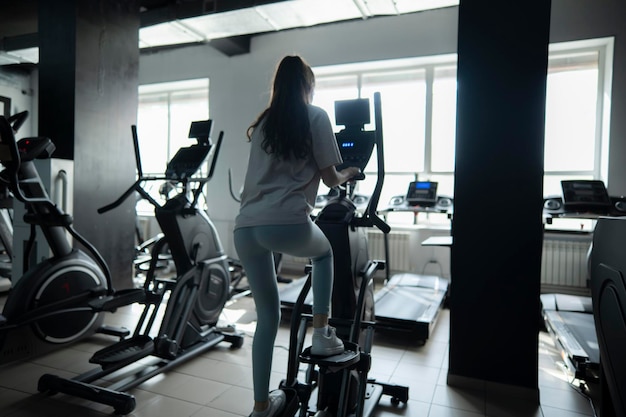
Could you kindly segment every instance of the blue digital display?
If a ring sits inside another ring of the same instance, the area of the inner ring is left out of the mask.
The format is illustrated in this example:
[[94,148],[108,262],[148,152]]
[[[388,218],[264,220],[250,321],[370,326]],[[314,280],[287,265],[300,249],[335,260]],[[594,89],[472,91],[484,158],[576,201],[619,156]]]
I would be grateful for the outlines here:
[[341,142],[341,147],[344,148],[353,148],[355,144],[353,143],[355,142],[343,142],[342,144]]
[[431,187],[431,183],[429,182],[418,182],[415,184],[415,188],[418,189],[430,189]]

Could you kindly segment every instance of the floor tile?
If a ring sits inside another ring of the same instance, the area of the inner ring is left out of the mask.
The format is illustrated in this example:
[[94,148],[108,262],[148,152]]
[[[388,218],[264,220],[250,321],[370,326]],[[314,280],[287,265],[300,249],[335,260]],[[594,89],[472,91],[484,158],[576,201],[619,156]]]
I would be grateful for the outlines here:
[[[588,400],[571,387],[558,352],[550,335],[542,331],[539,336],[539,363],[538,376],[541,408],[507,398],[490,399],[482,391],[466,390],[448,386],[446,382],[448,365],[449,310],[440,313],[437,325],[425,345],[398,336],[375,334],[370,376],[380,381],[409,387],[409,400],[407,404],[393,405],[388,396],[383,397],[373,417],[411,416],[422,417],[590,417],[594,414]],[[253,299],[245,297],[236,302],[229,304],[220,321],[237,320],[237,329],[245,333],[244,345],[238,349],[232,349],[228,343],[221,344],[165,374],[159,375],[130,391],[138,404],[129,417],[246,417],[250,412],[253,404],[251,351],[253,334],[256,326]],[[70,377],[93,367],[87,361],[94,352],[116,341],[111,336],[95,335],[69,347],[25,362],[6,365],[0,368],[0,416],[5,417],[52,417],[74,415],[84,417],[111,416],[113,409],[108,406],[60,394],[51,397],[37,393],[37,381],[44,372]],[[281,323],[276,340],[270,386],[274,390],[286,376],[289,340],[289,323]],[[132,327],[141,309],[139,305],[120,308],[117,313],[107,315],[105,322],[112,325]],[[297,379],[304,383],[306,366],[301,366]],[[310,344],[310,328],[305,345]]]
[[542,406],[566,410],[566,411],[577,412],[581,410],[585,410],[589,408],[589,399],[584,396],[573,388],[563,387],[566,389],[549,388],[547,387],[540,390],[540,401]]
[[139,408],[129,415],[132,417],[190,417],[198,413],[203,407],[200,405],[178,399],[162,396],[154,396],[152,400],[145,403]]
[[483,413],[479,413],[471,411],[456,408],[448,407],[441,405],[436,404],[432,404],[432,405],[428,414],[428,417],[483,417],[486,415]]
[[484,392],[437,385],[434,394],[432,403],[435,405],[468,411],[485,415],[486,408]]
[[247,416],[252,411],[253,405],[253,393],[251,389],[249,389],[238,387],[232,387],[210,402],[207,406],[238,415]]

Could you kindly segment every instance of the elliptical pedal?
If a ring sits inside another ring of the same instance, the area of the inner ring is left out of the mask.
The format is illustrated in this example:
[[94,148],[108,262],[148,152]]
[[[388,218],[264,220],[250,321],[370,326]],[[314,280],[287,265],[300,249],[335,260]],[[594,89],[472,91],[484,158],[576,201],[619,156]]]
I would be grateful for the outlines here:
[[301,362],[306,363],[315,364],[322,368],[332,369],[335,371],[351,367],[359,362],[361,355],[357,344],[350,342],[344,342],[345,350],[340,354],[324,357],[311,354],[311,347],[307,347],[299,356]]
[[153,339],[151,337],[144,335],[139,335],[102,349],[94,354],[89,362],[103,366],[124,362],[132,362],[147,356],[155,350]]

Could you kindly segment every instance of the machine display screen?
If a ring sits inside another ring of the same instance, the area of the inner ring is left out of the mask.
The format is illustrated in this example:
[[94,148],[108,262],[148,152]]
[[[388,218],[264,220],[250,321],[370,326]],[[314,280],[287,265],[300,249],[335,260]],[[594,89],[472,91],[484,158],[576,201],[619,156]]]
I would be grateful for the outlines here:
[[363,171],[367,164],[373,151],[375,140],[375,132],[371,131],[351,131],[343,130],[336,134],[336,139],[343,161],[341,165],[337,166],[337,169],[340,170],[350,166],[355,166],[359,168]]
[[599,180],[561,180],[564,205],[567,209],[586,210],[590,209],[593,210],[598,208],[607,210],[610,206],[610,199],[606,188],[603,182]]
[[437,189],[438,183],[430,181],[412,181],[409,186],[406,197],[407,202],[411,205],[430,206],[434,205],[437,200]]

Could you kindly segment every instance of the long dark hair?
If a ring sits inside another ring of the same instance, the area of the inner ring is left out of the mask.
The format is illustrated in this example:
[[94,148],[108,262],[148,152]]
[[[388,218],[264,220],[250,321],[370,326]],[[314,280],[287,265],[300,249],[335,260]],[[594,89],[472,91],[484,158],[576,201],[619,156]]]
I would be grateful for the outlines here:
[[299,56],[286,56],[279,64],[274,77],[272,94],[269,106],[261,113],[253,124],[247,130],[248,139],[252,136],[252,131],[265,119],[263,126],[264,139],[261,145],[266,152],[282,159],[287,159],[293,156],[299,159],[305,158],[311,152],[311,134],[307,108],[315,83],[313,71],[309,65]]

